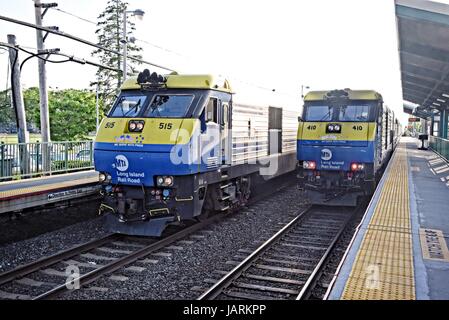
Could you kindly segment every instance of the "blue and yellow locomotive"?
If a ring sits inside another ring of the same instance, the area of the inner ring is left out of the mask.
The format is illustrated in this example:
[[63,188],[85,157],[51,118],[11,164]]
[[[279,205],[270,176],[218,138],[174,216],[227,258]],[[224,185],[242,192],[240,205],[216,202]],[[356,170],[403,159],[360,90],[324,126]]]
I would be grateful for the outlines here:
[[312,91],[305,96],[303,113],[299,120],[297,148],[298,170],[300,185],[306,192],[311,203],[325,205],[356,205],[360,197],[372,194],[380,177],[381,170],[388,160],[398,141],[399,124],[392,111],[384,105],[382,96],[377,91],[344,89],[346,90]]
[[168,224],[187,219],[203,218],[212,212],[225,212],[245,204],[249,198],[252,185],[261,177],[268,179],[295,170],[296,164],[295,154],[298,107],[277,107],[270,101],[254,104],[240,102],[236,99],[228,81],[208,75],[182,75],[175,73],[163,76],[146,70],[137,77],[130,78],[122,85],[121,92],[109,113],[101,123],[94,145],[95,169],[100,172],[104,196],[100,211],[107,213],[107,224],[111,231],[129,234],[159,236]]

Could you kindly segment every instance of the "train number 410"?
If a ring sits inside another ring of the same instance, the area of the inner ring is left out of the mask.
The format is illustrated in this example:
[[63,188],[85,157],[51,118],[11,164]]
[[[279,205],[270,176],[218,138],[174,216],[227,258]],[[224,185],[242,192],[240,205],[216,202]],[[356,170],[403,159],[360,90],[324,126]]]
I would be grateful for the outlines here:
[[352,130],[361,131],[363,130],[363,126],[358,126],[354,125],[352,128],[354,129]]

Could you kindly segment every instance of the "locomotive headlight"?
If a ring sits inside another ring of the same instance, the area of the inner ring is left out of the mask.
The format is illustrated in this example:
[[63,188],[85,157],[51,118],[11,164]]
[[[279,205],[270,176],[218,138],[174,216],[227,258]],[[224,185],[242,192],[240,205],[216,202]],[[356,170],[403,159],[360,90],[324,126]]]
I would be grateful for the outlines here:
[[173,176],[158,176],[156,180],[157,184],[157,186],[164,187],[169,187],[173,186],[174,180]]
[[105,172],[100,172],[99,175],[99,182],[102,183],[109,183],[112,179],[111,175],[109,173]]
[[358,163],[354,163],[356,162],[352,163],[351,162],[350,169],[351,167],[351,171],[362,171],[364,168],[364,164]]
[[138,131],[142,131],[144,126],[144,123],[142,122],[138,122],[136,126],[136,127]]
[[342,128],[340,124],[334,124],[330,123],[332,124],[328,124],[326,128],[326,132],[329,133],[341,133],[341,130]]
[[130,120],[128,124],[128,128],[130,132],[140,132],[143,130],[145,123],[143,120]]
[[173,177],[169,176],[168,176],[164,178],[164,184],[167,186],[172,186],[173,184]]
[[316,162],[314,161],[303,161],[303,167],[304,169],[315,170],[316,168]]

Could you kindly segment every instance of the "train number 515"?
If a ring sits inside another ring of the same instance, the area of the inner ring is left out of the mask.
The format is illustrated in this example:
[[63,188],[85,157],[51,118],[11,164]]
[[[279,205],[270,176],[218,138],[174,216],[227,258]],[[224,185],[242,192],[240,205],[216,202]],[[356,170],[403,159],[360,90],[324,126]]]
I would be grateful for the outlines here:
[[163,130],[166,129],[164,130],[168,130],[172,129],[172,123],[160,123],[159,125],[159,129]]

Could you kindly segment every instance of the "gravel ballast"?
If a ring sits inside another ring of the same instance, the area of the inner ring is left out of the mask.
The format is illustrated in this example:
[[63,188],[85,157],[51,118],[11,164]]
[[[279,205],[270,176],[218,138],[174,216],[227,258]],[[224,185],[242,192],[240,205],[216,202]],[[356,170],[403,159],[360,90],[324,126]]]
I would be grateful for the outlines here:
[[33,238],[1,246],[0,247],[0,272],[4,272],[23,264],[29,263],[46,256],[52,255],[58,252],[103,236],[109,233],[103,227],[103,217],[82,222],[54,231],[43,234]]
[[138,261],[131,265],[144,268],[119,269],[111,276],[101,278],[89,285],[90,290],[77,290],[61,297],[63,299],[195,299],[202,293],[191,289],[195,287],[201,287],[205,289],[210,285],[203,280],[220,277],[213,271],[233,268],[231,264],[225,263],[237,255],[243,255],[238,251],[242,249],[253,248],[258,244],[266,240],[292,219],[299,210],[307,206],[301,196],[301,192],[294,186],[290,186],[263,200],[249,206],[206,229],[176,243],[170,248],[163,249],[162,253],[149,255],[146,262]]

